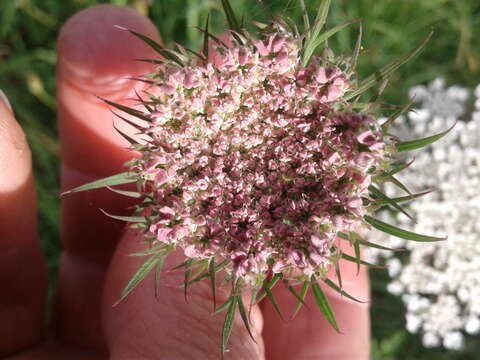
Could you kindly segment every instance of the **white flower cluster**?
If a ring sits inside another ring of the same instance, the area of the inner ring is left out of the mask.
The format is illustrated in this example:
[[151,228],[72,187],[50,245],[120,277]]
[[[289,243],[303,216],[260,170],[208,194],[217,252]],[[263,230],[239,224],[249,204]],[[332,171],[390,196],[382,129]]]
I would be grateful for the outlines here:
[[[464,115],[469,94],[467,90],[456,86],[447,88],[443,79],[437,79],[428,86],[416,86],[411,92],[422,106],[409,114],[407,121],[398,121],[402,126],[399,130],[403,138],[412,139],[443,131],[456,122],[456,126],[448,135],[425,150],[416,152],[413,166],[398,175],[398,179],[414,192],[435,188],[435,192],[420,198],[405,206],[412,215],[420,220],[415,224],[405,216],[384,211],[379,214],[380,219],[417,233],[438,236],[448,235],[448,241],[433,243],[418,243],[391,237],[379,232],[368,233],[369,240],[390,247],[407,249],[408,253],[395,253],[369,249],[369,260],[374,262],[384,257],[392,280],[387,287],[390,292],[401,296],[407,308],[406,327],[409,332],[422,334],[424,347],[442,346],[448,349],[459,350],[463,348],[465,334],[476,334],[480,332],[480,109],[480,84],[475,91],[475,106],[472,114]],[[387,189],[389,196],[400,194],[397,190]]]

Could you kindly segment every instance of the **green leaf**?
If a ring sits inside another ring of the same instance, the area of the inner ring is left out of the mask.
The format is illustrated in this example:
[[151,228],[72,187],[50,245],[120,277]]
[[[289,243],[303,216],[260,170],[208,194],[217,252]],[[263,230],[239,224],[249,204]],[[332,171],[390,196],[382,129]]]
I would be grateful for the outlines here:
[[275,297],[271,291],[271,290],[268,286],[264,286],[264,290],[267,297],[269,299],[273,306],[275,310],[278,314],[282,320],[284,319],[283,314],[277,302]]
[[[302,62],[303,66],[306,66],[310,60],[311,55],[315,51],[311,49],[314,43],[320,34],[320,32],[325,25],[329,10],[330,6],[331,0],[322,0],[317,12],[316,18],[312,27],[308,29],[305,35],[305,40],[303,46]],[[311,54],[309,58],[307,54]]]
[[445,131],[435,135],[420,139],[410,141],[400,142],[396,144],[396,148],[398,153],[419,149],[429,145],[437,141],[443,137],[451,131],[455,127],[456,123]]
[[199,27],[195,26],[192,27],[194,28],[207,35],[209,35],[207,36],[216,42],[216,43],[224,47],[225,48],[229,48],[224,42],[210,32],[206,31],[203,29]]
[[191,277],[192,279],[189,283],[189,285],[200,280],[199,278],[204,279],[211,277],[208,271],[208,259],[203,259],[197,264],[199,265],[195,265],[195,270],[194,267],[189,268],[192,269],[192,273]]
[[234,277],[233,274],[229,274],[225,276],[222,281],[220,286],[224,286],[225,285],[229,282],[233,280]]
[[327,320],[337,332],[341,333],[340,332],[333,310],[328,300],[323,291],[314,278],[312,278],[312,282],[311,284],[312,290],[316,305],[323,314]]
[[382,81],[394,72],[400,67],[407,62],[423,49],[433,35],[433,32],[430,32],[426,38],[416,47],[404,55],[395,60],[391,63],[385,66],[381,69],[368,77],[362,82],[357,90],[345,95],[344,98],[347,101],[360,95],[378,83]]
[[336,236],[344,240],[346,240],[352,243],[353,243],[353,239],[351,239],[349,235],[345,233],[341,232],[337,232]]
[[[355,257],[353,257],[345,253],[341,253],[341,258],[347,261],[348,261],[352,262],[356,264],[358,263],[358,259]],[[385,269],[386,267],[370,263],[363,260],[360,260],[360,264],[363,265],[373,268],[381,269]]]
[[[188,285],[198,282],[207,278],[211,276],[210,275],[208,271],[207,273],[202,274],[192,279],[188,282]],[[226,267],[226,266],[229,262],[229,260],[224,260],[224,261],[220,263],[215,266],[215,272],[217,272],[221,270]]]
[[309,45],[305,50],[302,65],[307,66],[310,60],[318,46],[319,46],[326,41],[332,36],[346,27],[351,24],[360,21],[356,19],[339,25],[325,32],[320,35],[313,41]]
[[340,268],[339,261],[336,261],[334,264],[336,276],[337,276],[340,288],[344,287],[343,286],[342,278]]
[[302,12],[302,16],[304,24],[304,28],[306,32],[307,31],[310,29],[310,23],[307,9],[306,8],[304,0],[300,0],[300,3]]
[[189,258],[182,263],[169,270],[172,271],[178,270],[184,267],[188,268],[198,264],[204,260],[205,259],[198,259],[193,261],[191,260],[194,260]]
[[[155,81],[139,77],[128,77],[127,79],[129,80],[141,82],[151,85],[155,85]],[[149,107],[150,106],[145,106],[145,104],[141,98],[139,98],[139,102],[149,111],[151,112],[154,110]]]
[[312,28],[311,27],[310,32],[307,36],[315,40],[324,26],[326,22],[330,8],[331,0],[322,0],[322,1],[318,9],[316,18]]
[[249,315],[248,313],[249,319],[251,316],[251,312],[253,307],[257,302],[257,295],[259,291],[259,287],[255,286],[251,288],[250,292],[251,292],[250,296],[249,311]]
[[230,29],[236,32],[241,32],[241,30],[232,8],[229,0],[222,0],[222,4],[224,12],[228,22]]
[[381,178],[374,178],[374,182],[378,183],[389,182],[393,183],[393,184],[407,193],[411,196],[413,195],[411,191],[402,183],[392,175],[388,174],[382,174]]
[[357,265],[357,277],[358,275],[360,270],[361,260],[361,254],[360,245],[358,241],[356,239],[353,244],[354,247],[355,257]]
[[61,196],[64,196],[73,193],[102,188],[104,188],[108,186],[112,186],[136,182],[135,173],[129,172],[117,174],[109,177],[94,181],[84,185],[75,188],[62,193]]
[[374,196],[386,202],[394,208],[399,211],[405,215],[413,221],[416,222],[414,218],[408,213],[391,198],[389,197],[373,185],[370,185],[368,188],[369,192]]
[[264,297],[268,297],[273,306],[276,311],[280,316],[283,320],[283,315],[273,294],[271,291],[273,288],[282,277],[282,273],[276,273],[268,283],[268,281],[264,281],[263,286],[263,288],[262,286],[264,292],[257,298],[257,303],[259,303]]
[[163,267],[165,260],[166,256],[161,256],[159,259],[159,260],[155,266],[155,297],[158,297],[158,291],[160,283],[161,271]]
[[362,303],[366,303],[367,302],[363,301],[357,299],[349,294],[343,290],[331,280],[327,278],[323,280],[328,286],[340,294],[356,302]]
[[145,62],[157,65],[165,65],[165,61],[161,60],[151,59],[137,58],[133,61]]
[[121,111],[130,115],[134,117],[138,118],[147,122],[151,122],[151,119],[149,115],[147,115],[142,111],[135,109],[131,108],[127,106],[116,103],[100,97],[97,97],[101,100],[109,105],[114,107]]
[[397,252],[405,251],[405,249],[401,248],[396,249],[383,246],[370,242],[367,241],[362,239],[358,239],[358,240],[362,245],[378,249],[383,250]]
[[191,265],[193,263],[194,259],[188,259],[187,262],[187,269],[185,270],[184,277],[184,298],[186,302],[188,302],[187,297],[187,291],[189,283],[192,270]]
[[239,296],[236,296],[236,301],[238,302],[239,312],[246,328],[250,336],[255,343],[256,343],[256,341],[251,330],[249,322],[249,319],[246,313],[245,309],[241,295],[237,295]]
[[295,290],[292,286],[288,285],[288,290],[294,295],[297,300],[297,303],[291,318],[294,319],[302,307],[303,306],[308,307],[305,302],[305,299],[307,295],[308,289],[310,284],[309,281],[304,281],[303,284],[300,294],[297,294]]
[[187,47],[184,47],[185,50],[195,56],[201,60],[205,63],[208,61],[208,57],[207,59],[203,54],[196,51]]
[[364,216],[365,221],[371,225],[375,228],[381,231],[394,236],[408,240],[423,242],[430,242],[446,240],[448,238],[442,238],[422,235],[401,229],[389,224],[383,222],[377,219],[373,218],[369,216]]
[[[434,191],[434,189],[430,189],[432,190],[425,191],[420,193],[414,194],[407,196],[392,198],[392,200],[398,203],[401,203],[413,200],[420,197],[430,193]],[[388,204],[384,201],[380,200],[376,200],[375,203],[375,204],[381,206],[386,205]]]
[[[273,276],[270,282],[264,281],[264,283],[262,287],[265,290],[264,288],[267,286],[270,288],[268,289],[272,289],[280,279],[282,276],[282,274],[278,273]],[[267,295],[265,291],[257,298],[257,303],[259,303]]]
[[148,37],[137,32],[117,25],[116,27],[122,30],[126,30],[143,41],[164,58],[176,63],[180,66],[184,68],[184,64],[180,58],[176,54],[169,50],[164,47],[160,44]]
[[142,196],[142,194],[138,192],[126,191],[116,189],[109,186],[106,186],[107,189],[113,192],[127,197],[134,198],[141,198]]
[[227,309],[230,305],[230,304],[233,300],[233,297],[229,297],[224,303],[217,307],[217,308],[211,315],[213,316],[218,314],[222,312]]
[[385,90],[388,85],[390,78],[386,78],[379,84],[378,91],[372,98],[370,101],[370,106],[368,106],[366,110],[363,111],[365,111],[369,110],[369,109],[378,104],[378,100],[381,96]]
[[361,21],[359,24],[359,31],[357,39],[355,46],[354,53],[351,61],[350,68],[353,72],[356,68],[361,48],[363,33],[363,27]]
[[140,145],[140,143],[136,140],[127,134],[117,128],[115,124],[113,122],[113,128],[116,130],[118,134],[124,138],[128,143],[134,147]]
[[119,303],[135,289],[139,284],[150,272],[153,268],[157,265],[161,258],[157,256],[152,256],[146,261],[141,265],[135,274],[121,293],[120,298],[114,305],[115,307]]
[[386,132],[391,125],[402,115],[409,112],[414,102],[414,99],[411,99],[405,106],[396,112],[381,125],[382,132]]
[[214,256],[209,259],[208,266],[209,274],[211,282],[211,287],[213,302],[213,309],[215,312],[216,308],[216,277],[215,262],[215,258]]
[[[144,106],[147,111],[151,113],[152,112],[155,110],[154,108],[148,105],[147,101],[144,100],[137,91],[138,90],[134,89],[138,102]],[[139,79],[139,81],[144,81],[149,84],[153,84],[156,82]]]
[[146,218],[145,217],[131,216],[123,216],[113,215],[108,213],[102,209],[100,209],[100,211],[109,217],[113,219],[133,223],[144,223],[146,222]]
[[396,178],[394,176],[391,176],[387,177],[387,180],[391,182],[399,188],[406,192],[410,195],[412,195],[412,192],[402,183]]
[[225,352],[226,352],[227,348],[228,341],[232,331],[235,313],[237,302],[235,296],[232,294],[229,296],[233,298],[230,302],[228,308],[225,318],[222,330],[221,343],[221,354],[222,360]]
[[139,252],[129,254],[129,256],[136,257],[148,256],[153,255],[162,255],[167,253],[171,251],[173,246],[165,244],[160,244],[162,245],[155,246]]
[[205,24],[205,28],[203,44],[203,53],[206,59],[208,60],[209,54],[209,35],[208,37],[209,29],[209,24],[210,14],[207,14],[207,16]]
[[410,162],[406,163],[402,163],[402,164],[396,167],[392,170],[388,172],[381,174],[375,176],[374,178],[375,180],[379,179],[379,180],[383,179],[387,179],[392,176],[404,170],[409,167],[414,163],[415,159],[414,157]]
[[112,114],[113,114],[120,119],[126,123],[133,127],[140,132],[143,133],[145,132],[145,127],[142,126],[122,116],[111,110]]

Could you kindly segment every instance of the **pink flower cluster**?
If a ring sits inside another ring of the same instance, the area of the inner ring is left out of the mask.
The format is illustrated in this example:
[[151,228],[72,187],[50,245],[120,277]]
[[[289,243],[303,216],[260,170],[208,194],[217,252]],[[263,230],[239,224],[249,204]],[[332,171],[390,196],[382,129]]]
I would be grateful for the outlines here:
[[366,211],[361,198],[367,195],[372,175],[380,166],[385,154],[385,145],[376,122],[370,117],[343,110],[342,96],[349,88],[348,78],[340,69],[332,65],[325,66],[321,58],[314,57],[307,68],[300,66],[300,43],[285,34],[269,35],[264,41],[252,41],[246,45],[235,43],[230,46],[218,45],[210,62],[182,68],[170,65],[159,70],[157,77],[160,94],[154,101],[155,107],[149,114],[152,120],[145,132],[152,139],[135,169],[145,181],[144,192],[153,193],[152,221],[148,231],[155,241],[182,247],[187,257],[200,259],[214,257],[231,260],[230,271],[249,282],[258,282],[275,273],[310,275],[317,273],[325,274],[334,260],[337,233],[353,231],[363,224]]

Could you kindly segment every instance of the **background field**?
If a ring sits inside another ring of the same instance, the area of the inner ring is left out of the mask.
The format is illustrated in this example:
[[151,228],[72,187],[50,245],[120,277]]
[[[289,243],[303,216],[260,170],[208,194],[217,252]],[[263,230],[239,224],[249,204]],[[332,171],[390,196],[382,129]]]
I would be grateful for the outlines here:
[[[191,26],[201,25],[209,12],[213,15],[214,31],[220,31],[225,22],[220,12],[220,0],[115,0],[107,1],[85,0],[0,0],[0,86],[10,98],[18,119],[26,132],[33,154],[39,202],[40,229],[43,248],[49,261],[52,289],[54,285],[58,255],[61,249],[58,237],[58,186],[59,148],[55,123],[55,42],[60,27],[74,12],[99,3],[110,3],[130,6],[148,15],[157,25],[166,43],[174,41],[196,48],[200,44],[201,34]],[[364,26],[364,53],[359,64],[360,73],[365,76],[404,53],[423,39],[432,28],[436,31],[434,37],[423,53],[393,76],[383,98],[393,104],[400,104],[406,101],[409,86],[426,82],[442,75],[449,83],[472,87],[477,85],[480,73],[480,37],[474,36],[480,27],[480,2],[472,0],[334,0],[329,25],[338,24],[353,18],[361,18]],[[459,359],[466,360],[479,358],[475,355],[480,351],[480,340],[469,339],[465,351],[456,353],[422,348],[418,337],[410,335],[404,330],[403,306],[400,300],[388,294],[385,289],[387,274],[378,270],[372,273],[372,301],[373,359],[389,360],[398,359]],[[247,19],[265,20],[269,14],[254,0],[231,0],[238,13]],[[300,22],[300,10],[296,1],[276,0],[264,0],[273,13],[284,12]],[[330,43],[337,52],[347,52],[352,49],[358,28],[354,26],[340,34]],[[313,12],[320,0],[304,0]]]

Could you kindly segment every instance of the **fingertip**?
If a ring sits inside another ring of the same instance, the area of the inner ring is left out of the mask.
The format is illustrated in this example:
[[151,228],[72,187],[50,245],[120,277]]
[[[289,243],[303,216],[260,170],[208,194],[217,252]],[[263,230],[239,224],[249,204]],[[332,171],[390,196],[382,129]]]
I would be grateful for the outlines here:
[[[267,358],[273,360],[305,358],[311,359],[362,360],[370,359],[370,328],[369,305],[370,291],[367,267],[361,266],[357,274],[357,264],[341,259],[339,264],[342,281],[342,290],[362,302],[357,302],[339,293],[323,283],[321,285],[328,299],[341,332],[336,331],[317,307],[316,302],[310,292],[305,301],[308,307],[301,310],[293,321],[286,323],[281,321],[269,303],[261,304],[265,320],[264,336]],[[284,288],[273,289],[281,309],[291,310],[295,308],[297,300]],[[343,252],[353,255],[353,250],[347,242],[341,242],[340,247]],[[335,284],[340,285],[333,268],[328,276]]]
[[2,181],[0,181],[0,193],[4,193],[13,191],[27,180],[31,173],[31,154],[23,131],[15,119],[9,102],[3,91],[0,91],[0,172]]
[[146,17],[129,8],[112,5],[98,5],[87,9],[78,13],[68,20],[62,28],[59,35],[57,49],[58,54],[60,75],[67,75],[62,80],[71,82],[84,87],[90,86],[102,93],[102,87],[107,87],[106,91],[110,91],[112,87],[121,87],[126,81],[124,77],[134,75],[143,75],[151,69],[151,65],[145,62],[133,61],[137,58],[150,58],[155,57],[155,53],[146,44],[121,28],[131,29],[159,41],[160,37],[154,24]]
[[[149,257],[129,256],[133,253],[143,251],[148,246],[141,232],[129,230],[125,234],[115,253],[107,276],[104,294],[103,321],[112,358],[121,354],[133,359],[134,355],[148,358],[183,359],[191,358],[206,359],[217,359],[220,351],[221,330],[224,322],[224,313],[212,316],[212,295],[209,281],[201,281],[191,285],[189,289],[188,304],[185,300],[183,285],[184,275],[182,270],[168,271],[175,266],[185,261],[183,250],[179,249],[168,256],[162,269],[158,291],[155,290],[155,270],[151,271],[125,299],[118,303],[119,296],[141,265]],[[250,338],[241,319],[236,316],[229,342],[229,359],[264,359],[264,347],[260,334],[263,322],[259,307],[253,306],[251,314],[251,323],[256,342]],[[226,286],[218,288],[216,296],[218,303],[223,303],[228,299],[230,289]],[[140,351],[137,339],[146,339]],[[155,339],[151,339],[151,334],[155,334]],[[116,302],[118,306],[112,307]]]
[[[153,59],[158,57],[150,47],[129,32],[120,28],[128,28],[160,42],[160,36],[154,24],[146,17],[129,8],[112,5],[99,5],[87,9],[78,13],[68,20],[61,30],[58,39],[57,93],[59,108],[59,129],[62,146],[62,162],[72,168],[89,175],[103,177],[122,170],[123,164],[132,158],[132,153],[128,150],[129,144],[114,129],[113,124],[116,117],[110,112],[110,106],[100,98],[133,106],[137,105],[135,89],[141,93],[146,85],[130,79],[150,73],[154,70],[153,64],[135,60],[140,58]],[[127,125],[122,123],[120,128],[131,136],[132,129]],[[62,182],[63,186],[72,186]]]
[[32,172],[30,151],[24,133],[15,119],[5,95],[0,91],[0,245],[2,249],[0,253],[0,282],[2,286],[2,295],[0,301],[0,357],[37,343],[42,337],[43,333],[44,310],[46,294],[46,268],[38,242],[36,212],[36,197]]
[[1,103],[3,107],[4,106],[11,112],[13,112],[13,110],[9,101],[5,93],[0,89],[0,105]]
[[[124,163],[135,157],[127,142],[116,132],[113,123],[115,118],[107,104],[97,97],[134,107],[135,101],[127,100],[135,97],[135,86],[140,93],[145,84],[128,79],[152,72],[153,67],[150,63],[134,61],[138,58],[156,58],[155,52],[143,42],[128,32],[118,28],[118,26],[134,30],[160,42],[160,37],[156,28],[149,19],[129,8],[110,5],[98,5],[75,14],[63,27],[58,37],[57,92],[62,164],[61,183],[62,190],[67,190],[100,178],[124,171]],[[104,208],[115,214],[127,215],[134,203],[103,189],[79,194],[62,199],[62,211],[61,236],[66,254],[63,259],[56,304],[57,313],[54,322],[57,335],[68,343],[95,348],[102,347],[103,337],[91,330],[100,328],[99,316],[87,316],[87,312],[100,315],[100,302],[104,273],[123,230],[123,224],[102,215],[97,208]],[[87,293],[75,291],[95,278],[95,284]],[[90,273],[87,268],[94,265],[99,269],[97,273]]]

